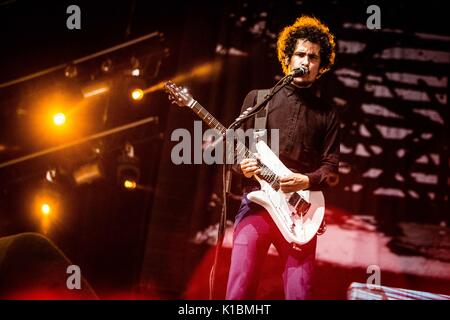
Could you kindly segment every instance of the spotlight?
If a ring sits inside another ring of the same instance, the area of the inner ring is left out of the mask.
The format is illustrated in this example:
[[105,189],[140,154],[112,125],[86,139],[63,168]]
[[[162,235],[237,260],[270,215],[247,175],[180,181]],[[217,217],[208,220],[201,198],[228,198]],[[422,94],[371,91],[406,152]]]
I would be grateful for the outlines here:
[[121,154],[118,158],[117,177],[118,184],[128,190],[132,190],[136,188],[139,180],[140,175],[139,164],[139,160],[134,154],[134,147],[130,143],[126,143],[124,148]]
[[45,177],[46,180],[51,183],[55,183],[56,181],[56,169],[51,169],[47,171]]
[[137,185],[136,181],[128,180],[128,179],[124,181],[124,187],[127,189],[131,190],[135,189]]
[[53,123],[57,126],[62,126],[66,121],[66,117],[64,113],[59,112],[53,116]]
[[135,68],[137,69],[132,69],[131,74],[131,75],[136,77],[140,76],[141,73],[139,68]]
[[112,63],[111,59],[106,59],[108,60],[103,61],[101,65],[101,71],[105,73],[109,73],[112,69]]
[[141,101],[143,99],[144,95],[144,93],[142,89],[138,88],[134,88],[133,90],[132,88],[131,95],[130,93],[132,99],[135,101]]
[[47,216],[51,213],[51,206],[47,203],[43,203],[41,206],[41,211],[42,215]]
[[131,69],[130,74],[135,77],[138,77],[142,75],[142,71],[140,67],[140,62],[136,57],[132,57],[130,63],[130,67]]
[[54,223],[60,219],[61,211],[60,213],[61,206],[61,202],[62,196],[59,190],[54,184],[49,184],[47,178],[41,182],[34,196],[33,207],[33,219],[39,226],[41,232],[46,234],[50,231],[51,227]]
[[92,183],[93,181],[103,177],[103,171],[101,166],[99,162],[95,161],[96,162],[88,163],[79,167],[73,171],[72,175],[76,184],[79,185]]
[[64,73],[65,77],[70,78],[74,78],[78,75],[78,71],[75,65],[71,64],[65,68]]

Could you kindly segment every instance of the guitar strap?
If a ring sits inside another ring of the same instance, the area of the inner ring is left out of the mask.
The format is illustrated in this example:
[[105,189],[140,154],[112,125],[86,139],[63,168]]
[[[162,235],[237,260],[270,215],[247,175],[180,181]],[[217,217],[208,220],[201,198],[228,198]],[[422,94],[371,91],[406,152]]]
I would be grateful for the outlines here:
[[[268,112],[268,108],[270,103],[270,99],[269,102],[266,103],[265,107],[258,112],[255,117],[254,130],[254,137],[257,143],[267,132],[266,128]],[[257,104],[261,103],[269,93],[271,89],[264,89],[262,90],[258,90],[257,95]]]

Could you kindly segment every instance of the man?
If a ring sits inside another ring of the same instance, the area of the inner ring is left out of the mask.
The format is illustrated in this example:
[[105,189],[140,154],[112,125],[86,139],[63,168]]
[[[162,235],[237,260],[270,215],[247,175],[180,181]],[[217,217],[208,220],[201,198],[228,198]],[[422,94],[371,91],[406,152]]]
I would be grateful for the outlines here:
[[[278,58],[286,75],[300,67],[308,68],[307,74],[294,78],[292,83],[280,90],[271,100],[268,109],[266,129],[279,129],[279,140],[280,160],[295,173],[281,179],[281,191],[290,192],[306,189],[323,190],[331,179],[336,177],[338,164],[339,143],[338,139],[339,123],[337,112],[318,97],[315,92],[314,82],[333,65],[335,54],[334,36],[330,33],[328,27],[314,17],[302,16],[292,25],[287,27],[281,32],[277,42]],[[284,266],[283,277],[285,299],[311,299],[311,285],[315,259],[316,236],[299,250],[294,249],[283,237],[265,208],[249,201],[245,195],[235,220],[231,263],[227,287],[226,299],[253,299],[256,295],[262,264],[271,243],[275,245]],[[243,159],[240,163],[240,170],[250,183],[252,177],[260,173],[255,159]],[[257,93],[255,89],[247,95],[244,101],[242,111],[256,104]],[[254,118],[251,118],[241,126],[245,130],[253,126]],[[247,183],[244,194],[255,189],[256,184]]]

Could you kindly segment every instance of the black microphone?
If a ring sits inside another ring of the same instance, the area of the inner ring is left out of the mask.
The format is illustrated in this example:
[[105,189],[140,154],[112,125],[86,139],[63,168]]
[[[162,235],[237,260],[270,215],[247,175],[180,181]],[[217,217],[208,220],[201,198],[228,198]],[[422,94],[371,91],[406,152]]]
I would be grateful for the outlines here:
[[301,66],[298,68],[293,69],[284,79],[283,82],[284,83],[286,84],[292,82],[295,77],[303,76],[307,74],[309,71],[307,67]]
[[303,76],[309,72],[308,68],[303,66],[301,66],[298,68],[293,69],[291,73],[289,75],[293,77]]

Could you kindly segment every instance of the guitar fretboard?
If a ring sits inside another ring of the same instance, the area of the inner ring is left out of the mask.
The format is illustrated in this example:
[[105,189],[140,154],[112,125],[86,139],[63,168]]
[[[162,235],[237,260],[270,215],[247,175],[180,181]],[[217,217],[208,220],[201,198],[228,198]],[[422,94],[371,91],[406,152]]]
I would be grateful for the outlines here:
[[[279,177],[270,169],[264,164],[247,148],[243,142],[237,140],[236,147],[236,156],[234,160],[236,160],[236,157],[245,158],[250,158],[256,160],[261,171],[262,172],[257,176],[266,181],[277,191],[280,187]],[[223,137],[226,133],[226,129],[221,123],[196,101],[194,100],[193,104],[190,107],[209,127],[217,130]]]

